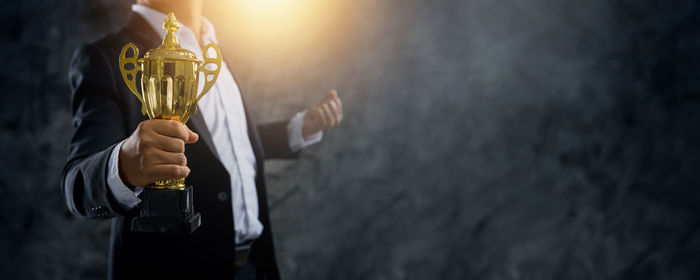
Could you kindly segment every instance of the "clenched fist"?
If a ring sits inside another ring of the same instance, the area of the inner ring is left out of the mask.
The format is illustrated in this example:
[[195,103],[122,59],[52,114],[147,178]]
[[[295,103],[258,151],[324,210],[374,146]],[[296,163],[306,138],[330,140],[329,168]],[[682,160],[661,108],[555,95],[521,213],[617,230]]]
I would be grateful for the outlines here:
[[302,128],[303,137],[307,137],[322,130],[336,126],[343,120],[343,110],[342,103],[336,90],[331,90],[328,95],[308,109],[303,122],[303,130]]
[[159,180],[174,179],[186,177],[190,172],[185,155],[185,144],[194,143],[198,140],[198,135],[179,122],[172,120],[153,119],[141,122],[133,134],[126,139],[122,145],[119,154],[119,174],[124,184],[139,187],[145,186]]

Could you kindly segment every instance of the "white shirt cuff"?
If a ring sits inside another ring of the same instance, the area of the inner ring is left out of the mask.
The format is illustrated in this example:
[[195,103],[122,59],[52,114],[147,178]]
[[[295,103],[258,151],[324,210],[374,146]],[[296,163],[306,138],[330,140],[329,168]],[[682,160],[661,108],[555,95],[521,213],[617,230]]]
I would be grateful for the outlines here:
[[131,209],[142,201],[137,197],[143,189],[142,187],[138,187],[133,191],[126,186],[119,175],[119,152],[124,141],[123,141],[115,145],[110,155],[107,183],[109,188],[116,200],[124,209],[129,210]]
[[321,141],[323,136],[323,131],[320,131],[305,138],[304,139],[302,131],[303,127],[303,123],[306,111],[299,112],[290,120],[287,126],[288,135],[290,148],[293,153],[309,146],[317,143]]

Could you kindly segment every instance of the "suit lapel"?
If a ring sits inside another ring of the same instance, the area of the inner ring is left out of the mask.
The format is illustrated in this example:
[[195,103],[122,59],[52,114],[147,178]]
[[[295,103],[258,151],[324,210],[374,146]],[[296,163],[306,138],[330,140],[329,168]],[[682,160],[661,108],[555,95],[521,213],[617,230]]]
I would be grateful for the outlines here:
[[138,14],[132,12],[131,17],[125,28],[129,33],[138,39],[138,42],[141,42],[144,49],[140,50],[144,53],[148,50],[158,47],[161,43],[160,37],[156,32],[147,22],[143,17]]
[[187,123],[190,128],[199,135],[200,141],[204,141],[204,142],[215,157],[221,162],[221,160],[215,147],[211,136],[205,123],[201,113],[195,113],[195,115],[191,116]]

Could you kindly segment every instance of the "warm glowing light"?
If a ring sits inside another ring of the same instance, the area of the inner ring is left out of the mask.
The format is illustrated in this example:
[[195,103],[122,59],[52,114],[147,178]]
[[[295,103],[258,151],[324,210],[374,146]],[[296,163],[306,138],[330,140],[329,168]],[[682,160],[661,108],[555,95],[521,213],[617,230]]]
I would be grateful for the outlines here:
[[272,37],[295,35],[297,36],[306,34],[310,31],[313,31],[324,19],[324,9],[329,5],[322,3],[328,1],[314,0],[227,0],[211,6],[217,7],[212,13],[218,14],[228,27],[232,27],[239,35],[243,35],[244,33],[253,34],[259,39],[264,39]]
[[341,6],[342,1],[318,0],[209,0],[205,6],[205,14],[216,23],[217,36],[227,42],[234,42],[237,54],[256,57],[256,60],[265,59],[283,59],[288,62],[291,56],[296,57],[321,48],[326,43],[343,35],[332,30],[337,23],[347,17],[341,16],[344,11]]
[[[279,20],[283,20],[291,14],[299,11],[303,1],[279,0],[247,0],[240,2],[240,9],[246,12],[248,17],[253,18],[269,20],[273,20],[270,24],[276,24]],[[295,8],[299,10],[294,11]]]
[[[263,84],[272,81],[276,84],[288,86],[299,85],[302,80],[311,78],[314,73],[337,67],[334,61],[339,61],[348,56],[347,52],[352,52],[352,44],[348,43],[353,34],[349,34],[353,28],[349,27],[355,19],[353,1],[319,0],[207,0],[205,4],[204,15],[214,23],[217,36],[224,52],[224,58],[236,63],[235,67],[239,72],[244,73],[248,84],[259,89],[254,92],[261,94],[263,88],[268,89],[273,85]],[[283,95],[293,91],[290,89],[276,90],[274,94]],[[321,83],[315,80],[312,84]]]

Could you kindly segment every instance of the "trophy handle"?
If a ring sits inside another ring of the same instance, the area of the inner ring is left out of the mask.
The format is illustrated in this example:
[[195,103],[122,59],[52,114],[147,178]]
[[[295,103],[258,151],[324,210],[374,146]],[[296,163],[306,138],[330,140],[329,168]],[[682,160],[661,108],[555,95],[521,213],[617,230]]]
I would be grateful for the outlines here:
[[[203,62],[200,66],[198,70],[203,72],[204,78],[205,83],[201,93],[200,92],[194,104],[196,104],[213,86],[218,77],[218,75],[221,69],[222,59],[221,53],[218,47],[211,42],[204,47],[203,52]],[[207,52],[209,48],[213,49],[216,53],[216,57],[208,57],[208,52]],[[205,67],[210,63],[212,63],[217,66],[215,70],[210,70]],[[208,79],[209,75],[213,75],[211,80]]]
[[[124,46],[120,54],[119,59],[119,63],[121,72],[123,79],[128,87],[135,96],[141,101],[142,107],[142,114],[146,115],[146,106],[144,102],[143,97],[139,93],[136,86],[136,74],[141,70],[141,66],[138,60],[139,50],[133,43],[129,43]],[[126,57],[126,54],[129,49],[132,49],[134,54],[132,57]],[[126,66],[130,64],[134,67],[131,69],[126,69]]]

